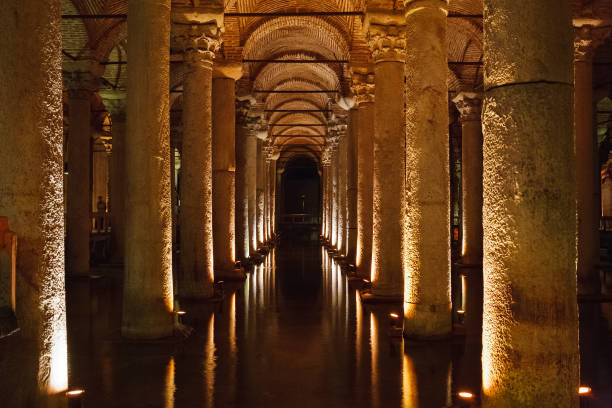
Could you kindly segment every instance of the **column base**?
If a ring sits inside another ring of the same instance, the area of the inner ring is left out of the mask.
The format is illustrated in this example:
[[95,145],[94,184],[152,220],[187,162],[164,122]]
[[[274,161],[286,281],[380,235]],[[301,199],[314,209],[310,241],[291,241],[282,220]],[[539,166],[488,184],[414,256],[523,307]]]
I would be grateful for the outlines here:
[[416,339],[441,339],[450,337],[452,334],[451,304],[439,305],[415,304],[404,303],[404,327],[403,332],[405,338]]
[[229,269],[215,270],[215,280],[234,281],[242,281],[246,279],[245,269],[241,267],[235,267],[237,268]]
[[364,303],[368,303],[372,304],[379,303],[403,303],[403,296],[393,295],[386,295],[378,294],[370,292],[360,292],[359,293],[361,301]]

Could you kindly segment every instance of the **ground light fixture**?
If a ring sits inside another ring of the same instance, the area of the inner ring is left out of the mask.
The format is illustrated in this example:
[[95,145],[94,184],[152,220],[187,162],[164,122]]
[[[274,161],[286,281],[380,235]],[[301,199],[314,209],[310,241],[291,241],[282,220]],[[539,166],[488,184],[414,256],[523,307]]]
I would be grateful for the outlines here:
[[83,406],[83,398],[85,391],[82,389],[73,389],[66,392],[66,396],[68,400],[68,408],[82,408]]

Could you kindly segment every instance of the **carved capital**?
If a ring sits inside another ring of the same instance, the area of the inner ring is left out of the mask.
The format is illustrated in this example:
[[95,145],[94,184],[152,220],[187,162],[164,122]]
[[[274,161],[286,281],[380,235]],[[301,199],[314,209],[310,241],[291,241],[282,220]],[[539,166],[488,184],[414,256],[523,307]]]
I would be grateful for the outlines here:
[[178,47],[183,51],[185,64],[190,65],[196,65],[205,64],[211,67],[216,53],[219,49],[222,42],[221,36],[222,30],[213,22],[205,24],[191,24],[175,23],[173,29],[173,39]]
[[255,114],[252,109],[255,102],[252,98],[247,98],[245,99],[236,99],[235,105],[236,115],[236,124],[251,130],[256,126],[260,119],[260,116]]
[[574,61],[585,62],[591,62],[595,51],[611,33],[610,27],[602,28],[589,25],[583,25],[579,27],[574,27]]
[[481,117],[482,95],[480,94],[469,92],[461,92],[452,100],[455,104],[460,114],[460,122],[476,121],[480,121]]
[[97,90],[99,86],[99,79],[90,72],[86,71],[72,71],[64,74],[63,78],[64,84],[67,89],[68,94],[71,99],[85,99],[89,100],[91,94]]
[[408,16],[417,12],[424,9],[439,9],[446,16],[448,12],[448,8],[449,0],[403,0],[406,16]]
[[406,55],[405,25],[393,25],[377,24],[371,23],[368,28],[367,35],[368,45],[372,53],[372,57],[376,63],[386,61],[394,61],[401,62],[405,61]]
[[355,98],[356,105],[359,105],[363,103],[374,102],[375,94],[375,80],[374,73],[365,71],[360,71],[354,70],[352,74],[352,83],[351,90]]

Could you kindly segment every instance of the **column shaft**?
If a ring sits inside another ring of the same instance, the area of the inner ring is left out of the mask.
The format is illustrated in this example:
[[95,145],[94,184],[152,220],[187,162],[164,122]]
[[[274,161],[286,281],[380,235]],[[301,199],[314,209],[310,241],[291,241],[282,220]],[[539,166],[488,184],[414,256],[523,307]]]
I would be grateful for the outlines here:
[[346,252],[349,262],[354,263],[356,256],[357,230],[357,138],[357,128],[358,108],[350,109],[349,116],[349,123],[347,137],[347,219],[346,226],[347,230],[346,247]]
[[213,166],[213,237],[215,269],[226,278],[234,274],[234,269],[236,259],[235,254],[235,169],[236,165],[235,144],[235,80],[231,78],[214,78],[213,83],[213,148],[212,162]]
[[249,131],[244,125],[243,119],[238,121],[236,127],[236,138],[235,142],[236,156],[236,180],[235,197],[236,209],[235,220],[236,242],[236,258],[244,262],[250,255],[249,227],[248,178],[249,177],[247,165],[248,161],[247,148],[247,141],[249,137]]
[[[68,90],[69,96],[69,124],[67,150],[68,173],[67,178],[66,228],[67,240],[67,269],[71,275],[85,275],[89,273],[90,261],[89,238],[92,224],[91,217],[91,185],[90,181],[91,151],[91,107],[90,103],[91,93],[90,89],[79,88]],[[77,83],[76,87],[82,85]]]
[[249,225],[250,253],[251,255],[255,253],[257,249],[257,173],[256,169],[257,151],[257,138],[251,134],[247,138],[246,149],[247,147],[246,155],[247,165],[246,163],[248,203]]
[[158,338],[172,335],[173,329],[173,300],[171,218],[169,126],[169,93],[170,0],[130,0],[128,14],[128,51],[130,58],[128,73],[127,137],[125,143],[126,167],[125,237],[126,241],[122,331],[123,336],[134,338]]
[[42,396],[58,393],[66,389],[68,380],[66,332],[64,252],[63,170],[62,155],[62,83],[61,2],[57,0],[9,0],[0,7],[0,36],[3,42],[0,51],[0,96],[5,102],[0,109],[0,215],[8,217],[11,229],[18,235],[16,312],[22,337],[33,339],[37,352],[33,357],[26,378],[32,379],[33,385],[21,378],[18,388],[2,398],[10,406],[28,401],[35,406],[45,407],[49,401],[36,399],[26,393],[36,389]]
[[578,407],[579,366],[576,273],[576,236],[572,124],[572,48],[570,1],[518,2],[507,0],[484,0],[485,96],[483,107],[483,213],[484,241],[483,374],[483,407]]
[[264,201],[265,197],[264,190],[265,177],[264,170],[265,162],[263,154],[263,142],[261,139],[257,139],[256,175],[257,179],[256,178],[257,193],[256,197],[257,203],[257,243],[265,243],[264,228]]
[[338,198],[337,200],[338,204],[337,208],[338,220],[336,244],[337,248],[343,256],[345,255],[346,243],[345,239],[346,231],[346,201],[347,189],[346,180],[347,138],[345,133],[341,137],[338,147],[337,158],[338,170],[337,183],[338,193],[337,191]]
[[371,271],[372,243],[373,189],[373,148],[374,126],[374,113],[375,115],[374,103],[370,101],[359,103],[357,115],[357,142],[358,146],[357,171],[358,182],[357,193],[357,242],[356,265],[360,275],[370,277]]

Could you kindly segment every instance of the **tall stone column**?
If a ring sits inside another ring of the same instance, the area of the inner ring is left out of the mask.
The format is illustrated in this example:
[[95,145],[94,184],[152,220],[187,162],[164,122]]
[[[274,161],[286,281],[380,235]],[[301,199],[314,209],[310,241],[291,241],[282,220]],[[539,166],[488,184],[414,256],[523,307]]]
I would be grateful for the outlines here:
[[255,130],[251,130],[250,134],[247,136],[246,145],[246,155],[247,163],[246,163],[248,203],[249,223],[250,256],[252,256],[256,251],[258,246],[257,231],[257,173],[256,169],[257,151],[257,143],[258,139],[255,135]]
[[607,230],[612,229],[612,154],[610,154],[606,163],[602,167],[600,172],[601,182],[601,205],[602,217],[605,217],[603,227]]
[[111,188],[110,201],[111,230],[112,252],[112,257],[115,262],[123,263],[125,250],[125,150],[126,128],[126,93],[107,93],[103,95],[105,107],[111,113],[112,129],[112,145],[110,179]]
[[128,69],[127,137],[125,141],[126,170],[125,233],[126,242],[123,306],[122,335],[129,338],[146,339],[170,336],[173,331],[173,298],[171,220],[169,103],[170,0],[130,0],[128,12],[128,51],[130,58]]
[[[180,297],[197,298],[205,298],[213,296],[214,270],[213,221],[213,148],[212,121],[212,70],[214,55],[220,44],[219,31],[215,23],[205,25],[176,25],[176,40],[184,50],[184,62],[186,69],[184,76],[183,109],[183,126],[180,200],[181,204],[179,216],[180,224],[180,272],[178,276],[179,291]],[[233,95],[231,101],[233,107]]]
[[257,188],[256,193],[256,201],[257,231],[257,240],[258,244],[262,244],[265,242],[264,223],[265,225],[264,214],[265,196],[264,191],[265,175],[264,170],[265,160],[263,152],[263,145],[264,141],[258,137],[257,142],[256,171],[256,184]]
[[91,214],[91,157],[92,153],[91,116],[91,97],[95,87],[93,78],[89,72],[75,71],[66,81],[68,90],[69,108],[69,117],[68,136],[66,152],[68,173],[67,177],[66,222],[66,263],[68,274],[75,276],[84,276],[89,274],[90,262],[89,238],[92,227]]
[[214,68],[219,77],[213,79],[212,95],[213,113],[213,137],[212,154],[213,176],[213,238],[215,273],[224,279],[233,278],[243,278],[244,274],[241,270],[235,268],[236,257],[235,224],[235,175],[236,163],[235,140],[235,82],[242,75],[241,64],[236,67],[226,63],[221,69]]
[[599,272],[596,268],[596,264],[599,260],[599,204],[597,200],[597,183],[599,179],[599,167],[597,151],[597,140],[594,127],[593,96],[593,67],[592,63],[594,51],[605,38],[606,30],[595,30],[589,25],[582,25],[574,28],[574,138],[576,182],[577,238],[577,262],[578,290],[579,294],[596,294],[600,292]]
[[268,242],[270,237],[270,202],[269,198],[270,188],[270,162],[268,158],[269,154],[270,145],[267,144],[263,146],[263,172],[264,186],[263,190],[264,198],[264,242]]
[[360,275],[370,277],[371,271],[372,242],[373,192],[373,156],[374,120],[374,73],[366,71],[353,73],[353,92],[355,96],[357,108],[357,114],[355,127],[356,131],[357,157],[357,223],[356,266]]
[[323,237],[327,240],[329,240],[331,227],[329,214],[330,198],[329,186],[331,158],[331,150],[329,145],[326,145],[322,152],[321,161],[321,165],[323,170],[322,187],[323,202],[322,211],[323,232],[322,233]]
[[331,244],[333,247],[337,247],[338,241],[337,239],[338,235],[338,219],[339,215],[338,204],[339,194],[338,177],[339,173],[338,168],[338,145],[339,141],[338,136],[333,136],[334,140],[332,149],[331,162],[331,172],[330,188],[331,206],[330,210],[331,222]]
[[244,262],[250,255],[249,203],[249,196],[248,192],[249,188],[248,155],[248,141],[251,132],[248,127],[252,125],[253,117],[249,116],[249,110],[252,102],[249,98],[242,100],[236,100],[236,139],[235,143],[236,155],[236,186],[235,191],[236,213],[235,217],[236,243],[236,258]]
[[[66,389],[68,384],[64,256],[63,166],[62,159],[62,81],[61,2],[57,0],[8,0],[0,8],[0,36],[3,40],[0,49],[0,96],[4,102],[0,109],[0,215],[7,217],[11,228],[18,236],[16,281],[17,285],[16,312],[22,336],[33,340],[38,353],[26,363],[32,366],[22,367],[28,375],[19,380],[18,388],[3,397],[3,402],[11,406],[27,401],[37,407],[51,406],[48,395],[56,395]],[[39,393],[40,399],[32,398],[30,392]]]
[[482,132],[481,113],[482,95],[466,92],[460,92],[453,100],[460,114],[460,119],[462,130],[461,139],[462,159],[461,163],[462,203],[462,234],[461,259],[459,267],[466,280],[464,320],[467,336],[476,336],[479,343],[480,341],[482,325],[482,298],[483,294],[482,281],[482,170]]
[[402,297],[403,278],[402,251],[402,198],[404,190],[405,136],[404,93],[405,27],[403,16],[396,14],[366,14],[366,30],[375,65],[375,129],[373,147],[373,234],[371,275],[372,295],[381,299],[398,300]]
[[278,149],[273,145],[268,147],[266,152],[267,174],[268,179],[267,184],[268,189],[267,196],[267,202],[268,200],[266,219],[267,217],[268,240],[272,239],[274,232],[275,204],[276,167],[276,161],[279,157]]
[[405,161],[406,165],[405,230],[403,249],[404,267],[404,333],[409,336],[424,337],[449,334],[451,329],[450,266],[450,212],[448,110],[448,79],[446,25],[448,0],[405,0],[406,26],[406,134]]
[[576,221],[572,124],[573,90],[571,12],[570,1],[520,2],[508,0],[484,0],[484,54],[483,151],[484,302],[483,313],[483,407],[578,407],[579,364],[576,271]]
[[355,107],[349,111],[349,124],[347,136],[347,211],[346,234],[346,255],[350,263],[354,263],[356,256],[357,230],[357,142],[358,108]]
[[337,125],[334,131],[338,133],[339,137],[338,150],[336,155],[337,165],[337,205],[336,210],[337,216],[336,245],[337,249],[343,257],[345,254],[346,244],[345,240],[346,224],[346,195],[347,191],[346,178],[346,168],[347,148],[346,125],[342,124],[343,125]]

